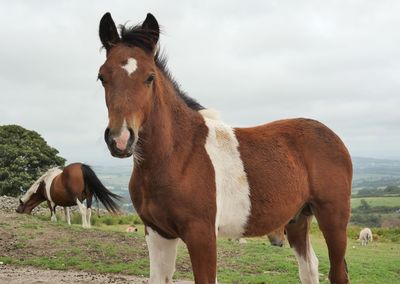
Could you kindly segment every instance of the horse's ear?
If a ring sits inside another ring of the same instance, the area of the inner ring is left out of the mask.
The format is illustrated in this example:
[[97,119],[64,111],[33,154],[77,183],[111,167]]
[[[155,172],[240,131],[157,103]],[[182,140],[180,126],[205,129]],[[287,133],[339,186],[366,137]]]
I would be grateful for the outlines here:
[[148,13],[142,25],[142,29],[146,31],[150,34],[151,38],[152,49],[154,50],[157,44],[159,37],[160,30],[159,27],[158,23],[155,17],[150,13]]
[[107,14],[104,14],[100,21],[99,29],[99,33],[100,39],[104,47],[106,48],[107,52],[111,49],[111,47],[120,41],[120,38],[115,24],[109,12],[105,13]]

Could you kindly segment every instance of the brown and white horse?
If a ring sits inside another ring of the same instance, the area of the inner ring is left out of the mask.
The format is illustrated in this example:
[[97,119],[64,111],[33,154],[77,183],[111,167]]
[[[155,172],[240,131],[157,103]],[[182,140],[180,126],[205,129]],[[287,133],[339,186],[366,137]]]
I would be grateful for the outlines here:
[[[30,214],[33,209],[41,203],[46,200],[51,213],[51,220],[56,222],[56,206],[63,206],[67,222],[71,226],[69,210],[70,206],[78,205],[82,218],[82,227],[91,228],[91,208],[93,196],[101,202],[107,210],[114,213],[119,212],[119,208],[115,201],[119,196],[109,191],[101,182],[91,168],[87,165],[79,163],[74,163],[67,166],[62,170],[58,167],[50,169],[37,180],[33,184],[28,190],[20,199],[20,204],[15,212]],[[82,203],[86,198],[86,206]]]
[[288,119],[248,128],[232,128],[220,120],[217,116],[183,93],[166,68],[166,62],[158,53],[159,26],[154,16],[148,14],[143,24],[130,28],[122,26],[120,36],[110,14],[106,13],[101,20],[99,33],[101,41],[106,50],[106,62],[100,67],[98,77],[104,87],[109,120],[105,135],[105,140],[112,155],[121,158],[133,155],[135,162],[129,186],[132,201],[145,226],[150,259],[150,283],[171,283],[175,267],[178,239],[182,239],[188,247],[196,283],[216,283],[216,238],[221,235],[234,238],[265,235],[285,225],[288,240],[298,261],[300,277],[303,283],[319,283],[318,260],[310,244],[309,231],[311,217],[315,215],[326,240],[329,251],[330,269],[329,277],[332,283],[348,283],[345,259],[346,241],[346,229],[350,212],[350,196],[352,176],[352,164],[348,151],[339,137],[323,124],[311,119]]

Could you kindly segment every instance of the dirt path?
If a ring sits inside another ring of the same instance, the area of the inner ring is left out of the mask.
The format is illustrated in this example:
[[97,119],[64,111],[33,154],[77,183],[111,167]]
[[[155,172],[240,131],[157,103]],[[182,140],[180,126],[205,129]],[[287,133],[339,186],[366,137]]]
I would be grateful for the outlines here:
[[[36,283],[147,283],[147,279],[140,276],[132,276],[128,270],[136,264],[137,270],[148,269],[148,263],[140,264],[148,257],[143,235],[138,233],[129,235],[124,233],[109,232],[96,230],[86,230],[53,224],[47,221],[42,221],[31,216],[7,212],[0,210],[0,259],[0,283],[12,284],[17,283],[27,284]],[[125,273],[109,273],[91,272],[99,267],[106,267],[110,265],[120,265]],[[39,263],[56,267],[52,270],[40,267],[26,265],[24,264]],[[188,260],[179,265],[181,270],[191,270]],[[93,266],[80,270],[80,263],[87,263]],[[183,280],[174,283],[188,284],[193,282]],[[10,264],[10,259],[23,265]],[[129,264],[124,268],[125,263]]]
[[[102,274],[70,270],[66,271],[56,270],[48,270],[27,266],[20,266],[0,265],[0,283],[15,284],[35,284],[42,283],[46,284],[63,283],[94,283],[98,284],[107,283],[119,283],[123,284],[128,283],[147,283],[147,279],[127,275],[115,274]],[[193,283],[188,281],[173,282],[175,283],[182,284],[188,284]]]
[[132,276],[113,274],[100,274],[77,271],[46,270],[35,267],[25,266],[18,266],[0,265],[0,283],[16,284],[53,283],[148,283],[145,279]]

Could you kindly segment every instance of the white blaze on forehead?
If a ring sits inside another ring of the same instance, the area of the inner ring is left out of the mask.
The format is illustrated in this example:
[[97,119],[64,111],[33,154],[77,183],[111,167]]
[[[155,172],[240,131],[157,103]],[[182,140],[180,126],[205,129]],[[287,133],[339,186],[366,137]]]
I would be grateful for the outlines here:
[[124,65],[120,67],[125,70],[128,74],[129,77],[132,73],[134,73],[137,68],[137,63],[136,59],[132,58],[130,58],[126,61],[128,62]]
[[242,160],[238,149],[239,143],[232,128],[221,121],[217,119],[210,119],[209,113],[202,111],[203,117],[208,128],[208,134],[205,147],[214,168],[216,189],[216,200],[217,210],[215,223],[216,233],[224,236],[235,237],[240,237],[244,233],[251,207],[250,196],[250,189]]

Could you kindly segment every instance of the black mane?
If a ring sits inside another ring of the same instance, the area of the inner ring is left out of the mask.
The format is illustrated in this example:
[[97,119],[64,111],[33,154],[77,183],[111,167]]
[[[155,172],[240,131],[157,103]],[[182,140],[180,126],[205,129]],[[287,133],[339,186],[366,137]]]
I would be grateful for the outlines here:
[[[157,36],[153,34],[148,30],[143,29],[141,25],[131,27],[127,27],[123,25],[120,26],[121,34],[121,42],[129,46],[135,46],[140,48],[150,53],[154,52],[151,44],[157,40]],[[194,99],[188,96],[185,92],[181,90],[179,83],[174,79],[167,67],[167,57],[158,50],[155,55],[155,61],[156,65],[162,72],[170,81],[175,89],[176,95],[182,99],[186,104],[190,108],[196,111],[206,109]]]

